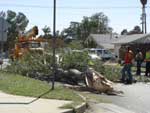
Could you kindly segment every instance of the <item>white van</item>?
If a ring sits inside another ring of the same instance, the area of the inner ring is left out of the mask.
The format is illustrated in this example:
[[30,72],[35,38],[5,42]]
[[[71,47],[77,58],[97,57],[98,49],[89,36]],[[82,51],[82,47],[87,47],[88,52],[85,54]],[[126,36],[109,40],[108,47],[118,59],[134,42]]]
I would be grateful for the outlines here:
[[89,49],[90,54],[91,53],[94,53],[101,57],[101,59],[106,60],[108,60],[114,58],[114,56],[109,50],[98,48],[93,48]]

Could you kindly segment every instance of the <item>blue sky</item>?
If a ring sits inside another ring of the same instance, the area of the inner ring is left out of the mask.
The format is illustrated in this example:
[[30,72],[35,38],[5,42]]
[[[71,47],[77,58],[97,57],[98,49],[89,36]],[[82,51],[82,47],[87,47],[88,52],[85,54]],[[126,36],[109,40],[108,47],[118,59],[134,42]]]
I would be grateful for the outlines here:
[[[141,26],[141,21],[140,19],[142,11],[141,8],[140,0],[57,0],[57,20],[56,29],[61,30],[69,26],[70,21],[75,21],[79,22],[82,20],[83,16],[90,16],[95,13],[102,12],[109,18],[109,26],[113,28],[115,32],[119,33],[125,28],[129,30],[133,29],[134,26],[137,25]],[[29,20],[30,21],[27,29],[28,29],[35,25],[38,25],[39,29],[43,28],[46,25],[51,27],[52,30],[53,24],[53,0],[25,0],[27,1],[21,0],[0,0],[0,10],[6,11],[8,10],[12,10],[18,12],[22,12],[26,15]],[[148,0],[147,9],[146,8],[147,16],[147,31],[150,32],[150,7],[149,9],[150,4],[150,0]]]

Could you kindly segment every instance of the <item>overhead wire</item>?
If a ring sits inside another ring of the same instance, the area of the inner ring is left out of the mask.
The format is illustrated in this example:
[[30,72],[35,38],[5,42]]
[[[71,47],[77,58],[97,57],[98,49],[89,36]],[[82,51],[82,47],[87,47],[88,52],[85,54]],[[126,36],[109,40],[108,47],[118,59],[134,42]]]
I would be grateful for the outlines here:
[[[84,6],[58,6],[55,8],[66,9],[132,9],[133,7],[133,9],[137,8],[141,8],[142,7],[136,6],[100,6],[92,7],[86,6],[88,7]],[[17,7],[32,8],[53,8],[53,6],[43,5],[37,5],[39,4],[35,5],[21,4],[2,4],[1,2],[0,6],[9,7]],[[146,6],[146,8],[150,8],[150,6]]]

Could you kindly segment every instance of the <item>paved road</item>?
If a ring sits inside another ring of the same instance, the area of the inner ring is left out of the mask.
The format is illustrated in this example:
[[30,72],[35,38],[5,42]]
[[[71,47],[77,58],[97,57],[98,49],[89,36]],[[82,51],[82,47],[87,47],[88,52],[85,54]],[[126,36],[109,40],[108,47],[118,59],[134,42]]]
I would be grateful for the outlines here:
[[[121,90],[125,93],[123,95],[117,96],[97,95],[101,98],[105,98],[109,99],[116,105],[126,109],[127,110],[134,111],[132,112],[139,113],[150,113],[150,84],[142,83],[135,83],[137,84],[128,85],[118,84],[115,86],[119,89],[123,89]],[[92,109],[93,107],[94,109],[93,113],[99,113],[101,112],[97,112],[102,108],[101,104],[96,104],[92,103],[91,105]],[[115,112],[116,113],[123,113],[121,112]],[[110,113],[114,113],[114,112],[110,112]],[[88,111],[87,113],[89,113]]]

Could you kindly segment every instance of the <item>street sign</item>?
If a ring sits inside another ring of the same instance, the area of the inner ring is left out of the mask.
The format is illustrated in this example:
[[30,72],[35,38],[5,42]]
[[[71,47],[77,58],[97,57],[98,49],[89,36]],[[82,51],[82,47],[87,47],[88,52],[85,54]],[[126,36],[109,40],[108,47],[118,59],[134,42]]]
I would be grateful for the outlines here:
[[3,17],[0,17],[0,41],[5,42],[7,41],[7,33],[9,24],[8,23]]
[[145,6],[147,4],[147,0],[140,0],[143,6]]

